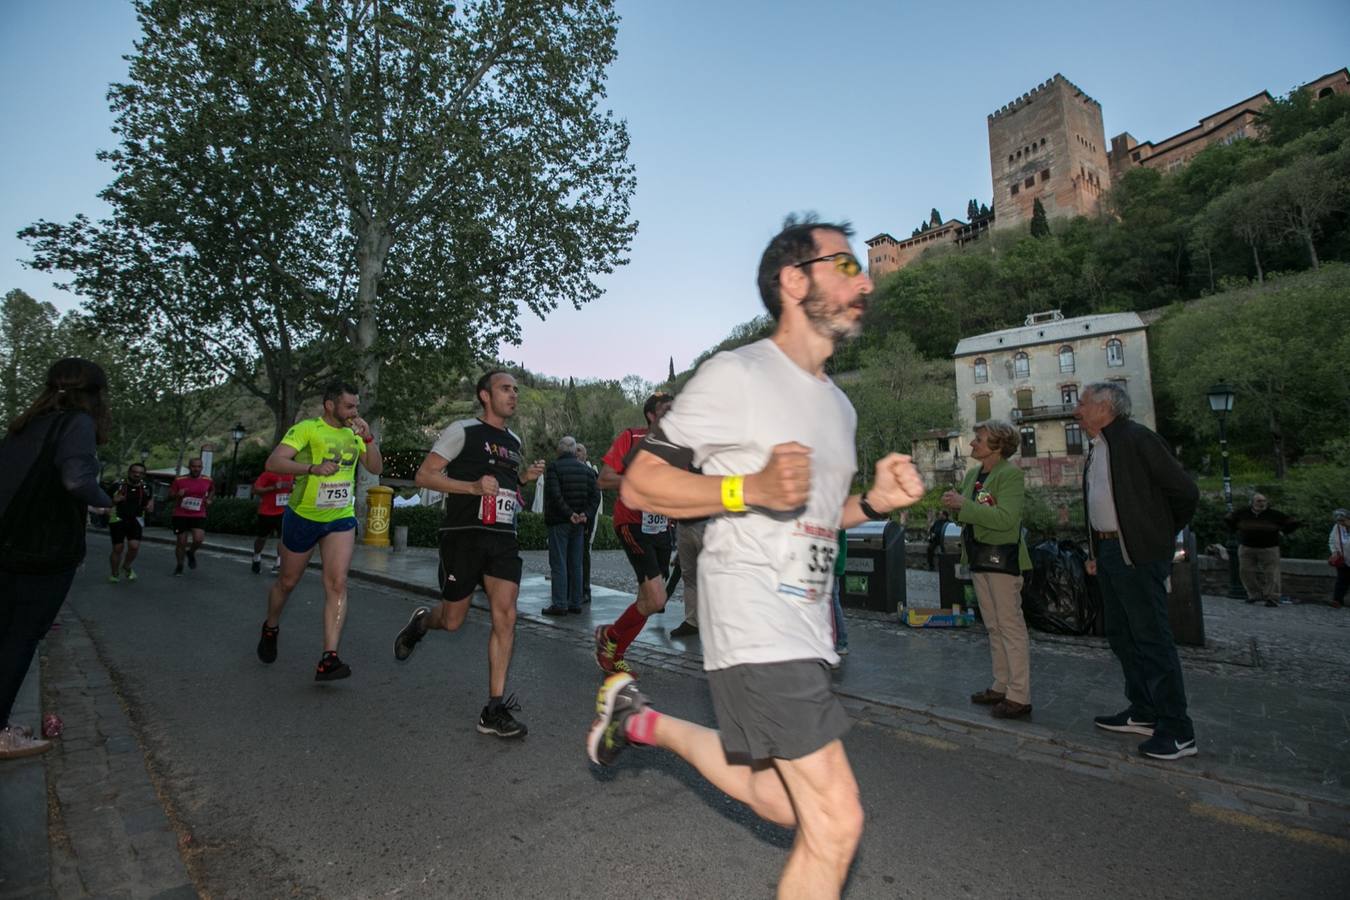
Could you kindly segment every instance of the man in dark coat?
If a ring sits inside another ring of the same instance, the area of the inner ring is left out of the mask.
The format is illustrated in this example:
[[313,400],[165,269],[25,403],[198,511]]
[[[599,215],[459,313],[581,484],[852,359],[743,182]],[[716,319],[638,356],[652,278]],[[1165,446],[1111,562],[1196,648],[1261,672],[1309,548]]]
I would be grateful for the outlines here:
[[557,458],[547,465],[544,481],[545,498],[544,507],[545,523],[547,527],[551,577],[551,605],[541,611],[547,615],[579,614],[582,610],[583,580],[583,550],[586,538],[589,511],[599,505],[599,495],[596,472],[576,457],[577,442],[569,435],[560,441]]
[[1168,618],[1168,588],[1177,532],[1193,518],[1199,491],[1158,434],[1130,419],[1131,400],[1121,385],[1109,382],[1087,385],[1073,414],[1092,440],[1084,477],[1084,499],[1091,545],[1087,574],[1096,575],[1103,594],[1107,639],[1122,668],[1129,707],[1116,715],[1095,717],[1094,724],[1105,730],[1150,736],[1138,749],[1142,755],[1161,760],[1174,760],[1197,754],[1193,724],[1189,716],[1182,672]]

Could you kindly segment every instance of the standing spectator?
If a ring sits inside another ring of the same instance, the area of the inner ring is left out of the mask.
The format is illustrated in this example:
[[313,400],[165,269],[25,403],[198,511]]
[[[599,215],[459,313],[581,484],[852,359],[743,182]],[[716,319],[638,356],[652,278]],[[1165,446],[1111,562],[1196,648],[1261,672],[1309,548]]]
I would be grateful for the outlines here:
[[1329,537],[1328,546],[1330,555],[1329,562],[1336,570],[1336,581],[1331,606],[1336,609],[1342,608],[1347,591],[1350,587],[1350,559],[1347,559],[1347,548],[1350,544],[1350,512],[1343,508],[1337,508],[1333,513],[1334,523]]
[[[597,490],[596,503],[587,510],[587,523],[586,534],[583,546],[582,581],[582,605],[590,604],[592,599],[590,578],[591,566],[591,550],[597,532],[603,500],[603,494]],[[576,457],[598,475],[598,469],[589,462],[588,451],[584,444],[578,443]]]
[[977,424],[969,456],[981,465],[967,472],[960,491],[944,492],[942,503],[965,529],[961,561],[971,568],[971,578],[990,643],[994,685],[971,696],[972,703],[990,706],[992,717],[1008,719],[1031,715],[1029,679],[1029,639],[1021,607],[1022,571],[1033,568],[1021,532],[1021,516],[1025,492],[1023,472],[1007,460],[1021,445],[1017,431],[1007,422],[992,420]]
[[935,557],[941,550],[947,526],[950,520],[948,510],[942,509],[929,529],[927,552],[927,564],[930,571],[935,569]]
[[30,730],[10,723],[9,717],[40,640],[46,634],[63,603],[86,551],[85,524],[88,506],[109,507],[114,503],[99,487],[96,445],[106,443],[111,424],[105,396],[106,376],[98,365],[76,357],[56,361],[48,371],[45,386],[30,407],[9,424],[7,436],[0,444],[0,725],[0,759],[40,754],[50,748],[50,741],[33,738]]
[[848,632],[841,601],[842,585],[845,576],[847,555],[847,530],[840,528],[837,535],[837,549],[833,569],[832,602],[835,652],[842,657],[848,655]]
[[545,523],[548,529],[548,539],[552,594],[551,605],[541,611],[546,615],[579,614],[582,610],[583,554],[587,529],[587,511],[598,504],[597,474],[575,456],[577,444],[573,437],[567,435],[558,444],[558,456],[545,468]]
[[1252,604],[1264,600],[1268,607],[1277,607],[1281,594],[1280,559],[1280,536],[1298,528],[1302,524],[1294,518],[1269,507],[1268,499],[1260,493],[1253,493],[1250,508],[1231,512],[1225,519],[1227,526],[1238,534],[1240,577],[1248,596],[1247,603]]
[[1095,717],[1094,725],[1108,731],[1149,735],[1139,747],[1140,754],[1160,760],[1174,760],[1197,754],[1193,723],[1188,715],[1183,675],[1168,618],[1166,583],[1171,571],[1176,534],[1192,519],[1200,492],[1159,435],[1129,418],[1132,406],[1127,392],[1114,382],[1088,384],[1081,394],[1073,415],[1091,439],[1084,479],[1084,504],[1090,528],[1090,556],[1086,564],[1087,574],[1097,576],[1103,597],[1107,639],[1122,668],[1129,707],[1115,715]]
[[684,589],[683,593],[684,617],[681,623],[670,631],[670,636],[680,638],[698,635],[698,591],[697,576],[698,558],[702,550],[705,529],[709,521],[708,517],[680,521],[677,526],[676,535],[677,565],[682,576]]

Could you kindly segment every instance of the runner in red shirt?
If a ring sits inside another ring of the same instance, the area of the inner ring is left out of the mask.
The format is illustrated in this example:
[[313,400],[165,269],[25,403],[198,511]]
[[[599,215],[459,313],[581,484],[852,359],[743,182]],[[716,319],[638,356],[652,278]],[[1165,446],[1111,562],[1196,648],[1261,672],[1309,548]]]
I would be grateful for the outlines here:
[[[213,498],[213,483],[211,479],[202,475],[203,461],[199,458],[194,458],[189,461],[189,477],[177,477],[172,483],[169,498],[175,505],[172,517],[172,525],[177,540],[175,549],[176,561],[175,576],[183,576],[183,566],[185,558],[190,568],[196,569],[196,552],[204,542],[204,526],[208,509]],[[189,536],[193,543],[188,547]]]
[[[631,509],[620,500],[615,503],[613,517],[615,531],[639,581],[637,600],[626,609],[615,623],[598,627],[595,634],[597,664],[606,673],[622,672],[632,674],[632,668],[624,658],[625,651],[641,631],[650,615],[663,611],[667,600],[665,587],[669,574],[669,563],[672,547],[669,521],[665,516]],[[643,408],[648,427],[626,429],[616,439],[604,456],[597,485],[603,490],[618,490],[622,481],[622,475],[639,443],[673,404],[673,395],[659,391],[648,398]]]
[[[294,482],[294,476],[264,471],[253,483],[251,493],[261,498],[257,512],[257,525],[251,569],[254,574],[260,573],[262,554],[268,536],[280,537],[283,518],[288,505]],[[272,574],[279,573],[279,561],[272,566]]]

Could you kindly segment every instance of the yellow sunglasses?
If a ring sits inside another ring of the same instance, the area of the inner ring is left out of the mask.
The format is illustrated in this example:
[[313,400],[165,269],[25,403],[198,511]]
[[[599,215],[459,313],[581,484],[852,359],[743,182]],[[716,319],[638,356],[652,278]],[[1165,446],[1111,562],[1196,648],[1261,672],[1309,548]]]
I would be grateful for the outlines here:
[[815,263],[825,261],[832,261],[836,271],[848,278],[856,277],[862,270],[860,262],[849,252],[838,252],[794,264],[798,268],[804,268]]

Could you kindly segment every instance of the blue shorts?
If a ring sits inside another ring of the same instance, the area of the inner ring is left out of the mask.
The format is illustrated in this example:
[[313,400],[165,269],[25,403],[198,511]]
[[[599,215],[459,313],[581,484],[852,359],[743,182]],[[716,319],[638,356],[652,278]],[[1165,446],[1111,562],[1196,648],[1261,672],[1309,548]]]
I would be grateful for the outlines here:
[[287,549],[295,553],[309,553],[321,539],[330,534],[339,533],[356,529],[357,519],[353,516],[327,522],[316,522],[299,515],[289,508],[284,513],[281,532],[282,542]]

